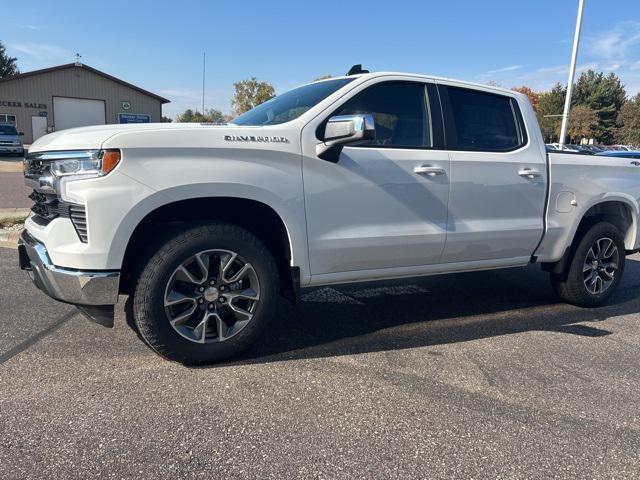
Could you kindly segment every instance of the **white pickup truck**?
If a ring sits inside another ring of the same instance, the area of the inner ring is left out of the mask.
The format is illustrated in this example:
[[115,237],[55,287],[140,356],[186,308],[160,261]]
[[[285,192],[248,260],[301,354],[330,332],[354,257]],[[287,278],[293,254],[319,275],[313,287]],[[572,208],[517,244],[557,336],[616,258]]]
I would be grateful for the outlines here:
[[601,305],[615,291],[623,273],[626,255],[639,250],[638,219],[640,191],[640,163],[627,159],[547,152],[528,98],[514,91],[427,76],[397,73],[371,73],[356,70],[347,76],[319,81],[286,92],[223,125],[188,124],[108,125],[67,130],[44,136],[32,145],[25,161],[25,177],[35,203],[19,245],[20,263],[41,290],[58,300],[76,305],[87,317],[111,327],[119,294],[132,295],[132,321],[145,341],[159,354],[182,363],[196,364],[219,361],[242,351],[258,338],[273,317],[280,294],[295,301],[301,287],[521,266],[536,262],[550,272],[555,291],[567,302],[586,307]]

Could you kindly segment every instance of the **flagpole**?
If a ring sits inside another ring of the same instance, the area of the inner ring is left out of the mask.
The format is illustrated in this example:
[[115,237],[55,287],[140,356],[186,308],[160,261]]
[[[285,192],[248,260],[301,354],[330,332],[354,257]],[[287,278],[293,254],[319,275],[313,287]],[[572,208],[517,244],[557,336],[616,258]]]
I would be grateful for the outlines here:
[[579,0],[578,11],[574,36],[573,47],[566,95],[560,136],[559,141],[561,149],[564,147],[568,125],[569,115],[571,104],[577,57],[579,46],[582,22],[584,4],[584,0]]

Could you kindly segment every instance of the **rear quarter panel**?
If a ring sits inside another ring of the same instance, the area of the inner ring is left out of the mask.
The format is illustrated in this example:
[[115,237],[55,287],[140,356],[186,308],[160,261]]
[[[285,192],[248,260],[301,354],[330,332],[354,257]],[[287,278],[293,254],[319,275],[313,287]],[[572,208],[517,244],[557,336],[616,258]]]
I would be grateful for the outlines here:
[[535,254],[540,262],[554,262],[562,257],[567,247],[571,245],[580,222],[588,210],[596,204],[612,201],[619,201],[629,206],[633,223],[625,239],[626,249],[638,248],[638,220],[640,192],[640,167],[633,165],[631,159],[562,153],[549,153],[549,178],[550,184],[547,211],[546,233]]

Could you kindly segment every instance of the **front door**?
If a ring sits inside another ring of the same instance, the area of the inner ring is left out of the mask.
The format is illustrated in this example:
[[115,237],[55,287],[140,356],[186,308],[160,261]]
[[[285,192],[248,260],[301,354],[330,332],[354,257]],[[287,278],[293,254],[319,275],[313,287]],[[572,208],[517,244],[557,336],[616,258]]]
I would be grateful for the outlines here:
[[527,133],[522,115],[527,114],[530,122],[536,122],[529,105],[519,103],[517,97],[449,86],[440,85],[439,90],[444,113],[447,144],[450,156],[451,185],[446,243],[442,263],[500,260],[526,264],[542,237],[546,190],[546,156],[533,132]]
[[35,142],[39,138],[47,133],[47,118],[39,116],[32,116],[31,118],[33,141]]
[[449,161],[447,152],[433,149],[434,142],[441,141],[431,120],[429,95],[426,82],[384,81],[368,86],[362,86],[343,103],[326,116],[366,113],[373,114],[376,122],[376,139],[357,146],[345,147],[337,163],[322,160],[315,155],[318,125],[309,124],[303,132],[303,170],[311,275],[425,265],[439,263],[445,243],[449,186]]

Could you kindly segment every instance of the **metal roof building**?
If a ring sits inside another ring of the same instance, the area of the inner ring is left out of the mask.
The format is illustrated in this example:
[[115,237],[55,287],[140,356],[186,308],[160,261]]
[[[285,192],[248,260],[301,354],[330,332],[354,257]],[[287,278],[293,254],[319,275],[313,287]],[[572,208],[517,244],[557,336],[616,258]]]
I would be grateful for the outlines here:
[[15,125],[18,130],[24,133],[24,143],[29,144],[44,134],[74,127],[104,124],[160,122],[162,117],[162,105],[169,102],[169,100],[81,63],[72,63],[54,67],[20,74],[0,80],[0,124],[6,123]]

